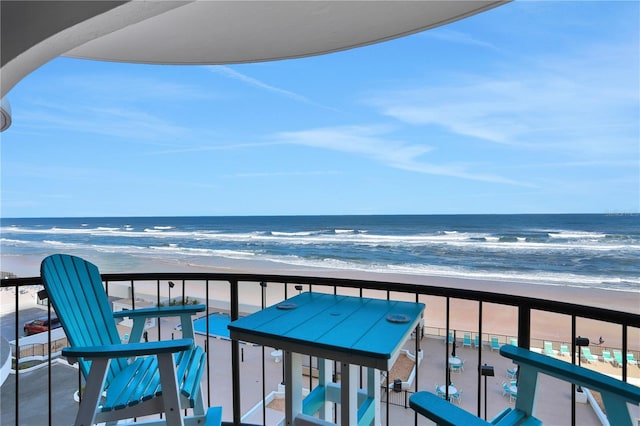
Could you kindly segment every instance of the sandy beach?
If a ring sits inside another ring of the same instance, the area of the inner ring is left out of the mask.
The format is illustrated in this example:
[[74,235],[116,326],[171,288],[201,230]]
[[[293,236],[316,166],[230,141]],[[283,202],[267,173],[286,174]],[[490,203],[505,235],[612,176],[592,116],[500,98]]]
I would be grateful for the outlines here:
[[[101,272],[227,272],[285,274],[375,280],[478,290],[506,294],[513,294],[551,300],[568,301],[575,304],[599,307],[640,314],[640,293],[608,290],[520,283],[411,275],[374,273],[355,271],[313,269],[246,261],[229,261],[214,267],[194,264],[190,265],[167,262],[141,262],[131,270],[117,270],[117,265],[99,264]],[[571,339],[571,320],[569,316],[533,310],[531,317],[532,323],[532,347],[541,347],[544,340],[568,343]],[[510,335],[517,336],[517,308],[485,303],[483,307],[483,334],[499,335],[504,344]],[[460,339],[465,331],[477,333],[478,327],[479,303],[472,301],[450,299],[449,327],[458,333]],[[593,345],[602,337],[605,341],[601,348],[621,348],[622,328],[608,323],[579,319],[576,323],[578,335],[588,337]],[[38,276],[41,258],[35,256],[1,256],[0,270],[14,273],[20,277]],[[446,297],[421,296],[420,301],[426,303],[425,327],[443,330],[446,326]],[[247,312],[257,309],[261,303],[260,287],[255,283],[240,283],[241,310]],[[209,290],[209,298],[213,305],[223,309],[229,298],[229,286],[225,283],[214,283]],[[284,298],[284,287],[273,283],[267,290],[267,305],[276,303]],[[184,289],[187,296],[204,301],[205,291],[201,285],[188,282]],[[629,350],[640,350],[640,330],[629,329]],[[387,297],[379,292],[365,290],[364,296],[377,297]],[[358,290],[340,289],[339,294],[357,294]],[[181,288],[175,288],[171,297],[181,297]],[[332,288],[317,287],[313,290],[333,292]],[[169,296],[165,290],[164,284],[161,288],[162,297]],[[143,288],[136,286],[136,292],[145,292]],[[155,292],[155,284],[149,292]],[[413,296],[408,296],[408,300],[413,300]]]

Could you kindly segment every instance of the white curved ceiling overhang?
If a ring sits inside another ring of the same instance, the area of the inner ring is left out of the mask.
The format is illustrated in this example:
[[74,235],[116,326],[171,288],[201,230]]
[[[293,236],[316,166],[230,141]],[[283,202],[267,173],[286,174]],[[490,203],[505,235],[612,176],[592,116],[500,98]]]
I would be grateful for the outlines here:
[[312,1],[220,1],[208,0],[186,1],[56,1],[20,1],[2,0],[1,5],[1,88],[3,97],[25,76],[53,58],[61,56],[110,61],[158,64],[223,64],[257,62],[309,56],[343,50],[404,36],[451,22],[500,5],[506,1]]

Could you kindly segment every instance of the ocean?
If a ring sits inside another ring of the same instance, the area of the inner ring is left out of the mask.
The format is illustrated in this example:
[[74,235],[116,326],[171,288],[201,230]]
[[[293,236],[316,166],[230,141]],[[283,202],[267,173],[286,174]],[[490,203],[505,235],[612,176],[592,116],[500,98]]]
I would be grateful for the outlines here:
[[600,288],[640,292],[640,214],[556,214],[550,215],[377,215],[355,216],[197,217],[42,218],[3,218],[0,223],[0,249],[3,256],[33,255],[40,256],[61,252],[84,256],[92,260],[109,257],[107,264],[98,263],[102,272],[130,272],[142,261],[164,261],[204,267],[220,267],[230,260],[265,262],[278,268],[295,267],[317,267],[333,269],[520,282],[551,285]]

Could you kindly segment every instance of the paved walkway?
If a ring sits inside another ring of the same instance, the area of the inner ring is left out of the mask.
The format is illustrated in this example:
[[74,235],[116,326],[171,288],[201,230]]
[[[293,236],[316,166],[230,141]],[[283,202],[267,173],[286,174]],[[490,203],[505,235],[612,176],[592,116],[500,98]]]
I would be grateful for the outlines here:
[[[48,386],[48,367],[44,367],[21,373],[19,380],[19,425],[31,426],[48,424],[49,391]],[[78,370],[64,363],[56,363],[52,364],[52,383],[55,388],[52,398],[53,403],[51,417],[53,425],[66,425],[73,424],[79,405],[74,401],[73,396],[78,387]],[[16,425],[15,408],[15,395],[14,391],[16,379],[15,374],[10,374],[0,389],[0,402],[1,408],[0,425]]]

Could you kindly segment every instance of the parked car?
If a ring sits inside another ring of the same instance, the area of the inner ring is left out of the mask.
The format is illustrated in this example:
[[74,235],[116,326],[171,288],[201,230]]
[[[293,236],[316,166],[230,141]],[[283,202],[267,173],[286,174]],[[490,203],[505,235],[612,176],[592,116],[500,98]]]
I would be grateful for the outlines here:
[[51,316],[51,323],[49,324],[48,316],[44,316],[25,323],[24,326],[24,333],[26,336],[48,331],[49,329],[53,329],[61,327],[61,324],[59,320],[56,316]]

